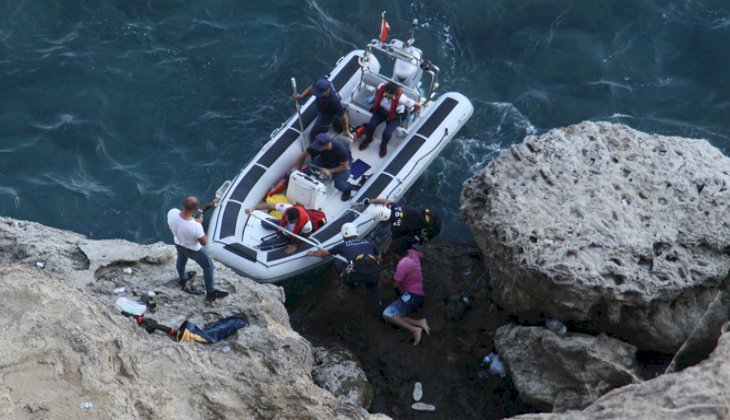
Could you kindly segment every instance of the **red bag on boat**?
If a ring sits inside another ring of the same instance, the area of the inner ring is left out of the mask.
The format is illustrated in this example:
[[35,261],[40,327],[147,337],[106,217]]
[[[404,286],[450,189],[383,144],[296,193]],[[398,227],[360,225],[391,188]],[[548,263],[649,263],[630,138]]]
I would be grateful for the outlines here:
[[325,224],[327,223],[326,215],[323,211],[319,210],[310,209],[306,209],[307,214],[309,217],[312,224],[312,232],[316,231]]

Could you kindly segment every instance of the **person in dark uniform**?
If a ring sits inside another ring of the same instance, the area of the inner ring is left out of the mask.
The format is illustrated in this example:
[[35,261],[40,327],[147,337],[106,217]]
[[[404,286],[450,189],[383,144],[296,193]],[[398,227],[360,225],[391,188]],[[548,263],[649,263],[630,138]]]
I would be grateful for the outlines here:
[[326,133],[321,133],[316,136],[314,140],[306,150],[299,155],[296,166],[300,171],[304,169],[304,163],[307,157],[312,157],[311,163],[320,168],[320,171],[326,176],[332,176],[335,188],[342,192],[341,201],[347,201],[351,198],[352,187],[348,181],[350,174],[350,167],[352,160],[350,149],[342,143],[332,141]]
[[315,96],[318,115],[314,123],[310,132],[310,144],[313,143],[316,136],[321,133],[326,133],[330,127],[334,127],[335,131],[339,133],[344,132],[347,137],[352,139],[352,135],[349,131],[349,122],[347,114],[342,104],[339,96],[331,83],[326,79],[323,78],[318,80],[312,85],[307,88],[300,94],[293,95],[293,99],[300,100],[305,98],[311,94]]
[[402,243],[406,249],[410,249],[415,243],[422,244],[434,238],[440,232],[441,224],[438,214],[428,208],[422,209],[411,207],[402,203],[397,203],[386,199],[378,198],[372,200],[368,200],[366,204],[377,204],[371,208],[371,216],[374,221],[390,223],[391,238],[394,243]]
[[[380,317],[381,307],[380,292],[379,285],[381,277],[380,265],[382,260],[379,252],[372,242],[364,239],[359,239],[359,233],[356,226],[352,223],[344,223],[341,229],[341,233],[344,238],[343,242],[328,250],[308,251],[307,256],[326,257],[332,255],[342,255],[351,266],[350,279],[353,283],[364,284],[366,288],[372,312],[376,317]],[[340,273],[348,267],[342,260],[335,260],[335,267]]]

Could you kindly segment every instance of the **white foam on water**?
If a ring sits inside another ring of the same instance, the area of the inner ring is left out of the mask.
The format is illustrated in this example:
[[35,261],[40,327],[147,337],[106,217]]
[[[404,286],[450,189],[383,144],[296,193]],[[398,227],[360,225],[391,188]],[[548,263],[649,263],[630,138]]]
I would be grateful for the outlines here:
[[666,20],[672,22],[676,22],[683,25],[690,25],[717,30],[726,28],[730,23],[730,10],[718,10],[718,8],[713,2],[684,0],[670,2],[661,12],[661,16]]
[[495,128],[496,132],[499,133],[504,125],[507,125],[508,120],[512,120],[511,126],[525,131],[525,135],[533,135],[537,133],[537,129],[532,124],[526,116],[515,107],[512,103],[506,102],[492,102],[487,104],[497,109],[501,116],[499,122]]
[[111,156],[106,147],[105,140],[101,137],[97,137],[97,145],[96,149],[109,163],[108,168],[114,170],[122,172],[138,180],[138,183],[144,184],[148,183],[144,176],[140,174],[137,170],[141,164],[141,161],[130,165],[122,164]]
[[68,124],[76,125],[82,123],[82,121],[75,118],[73,115],[64,113],[57,116],[54,122],[48,124],[34,123],[30,124],[32,127],[40,129],[49,131],[56,130]]
[[[0,153],[11,153],[27,148],[34,146],[41,138],[41,136],[33,136],[16,139],[18,140],[18,144],[11,146],[7,144],[3,145],[6,147],[0,149]],[[14,139],[9,138],[5,138],[2,142],[9,143]]]
[[20,204],[20,198],[16,189],[11,187],[6,187],[0,186],[0,195],[9,195],[12,200],[16,208],[18,208]]
[[67,190],[84,197],[88,198],[95,194],[106,195],[111,196],[115,195],[113,190],[95,179],[85,168],[82,160],[79,158],[74,172],[61,174],[48,173],[43,175],[45,178]]
[[339,20],[326,12],[316,0],[307,0],[307,4],[315,13],[315,18],[310,19],[312,26],[319,35],[328,37],[333,44],[346,45],[353,49],[361,48],[363,47],[353,42],[348,35],[349,25],[347,21]]
[[616,113],[614,113],[608,118],[613,119],[628,119],[633,118],[635,117],[626,114]]
[[633,93],[633,87],[629,85],[609,80],[596,80],[598,81],[587,82],[585,85],[591,86],[602,85],[608,86],[612,90],[612,94],[615,89],[620,89],[628,91],[629,93]]

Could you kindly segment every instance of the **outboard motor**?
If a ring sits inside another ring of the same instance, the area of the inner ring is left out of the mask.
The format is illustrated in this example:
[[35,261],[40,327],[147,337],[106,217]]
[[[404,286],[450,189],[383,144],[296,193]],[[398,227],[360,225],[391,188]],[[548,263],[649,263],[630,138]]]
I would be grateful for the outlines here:
[[398,48],[412,56],[411,60],[399,59],[401,58],[395,60],[392,79],[396,81],[404,86],[415,89],[421,79],[423,71],[419,66],[419,62],[422,56],[421,50],[399,40],[393,40],[392,45],[397,48]]

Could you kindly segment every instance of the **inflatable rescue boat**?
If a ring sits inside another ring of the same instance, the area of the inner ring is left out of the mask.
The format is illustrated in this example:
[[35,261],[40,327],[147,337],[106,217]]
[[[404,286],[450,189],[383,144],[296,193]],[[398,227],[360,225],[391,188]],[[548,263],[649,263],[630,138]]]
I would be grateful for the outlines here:
[[[384,123],[379,126],[369,147],[361,151],[357,142],[351,143],[346,137],[330,131],[330,136],[349,145],[353,160],[349,183],[359,187],[347,202],[341,200],[342,193],[334,188],[333,182],[300,172],[293,166],[309,140],[309,132],[317,115],[314,96],[303,104],[300,114],[296,113],[271,134],[271,138],[234,179],[225,182],[218,191],[219,201],[209,221],[207,249],[212,257],[248,277],[261,282],[276,282],[310,270],[329,261],[316,257],[307,257],[306,252],[320,247],[327,249],[343,241],[340,231],[343,224],[350,222],[357,226],[362,237],[375,227],[367,208],[361,204],[364,199],[384,198],[397,202],[474,113],[473,106],[463,94],[452,92],[437,95],[439,68],[423,58],[422,51],[414,47],[413,30],[410,39],[404,42],[396,39],[385,42],[383,36],[370,42],[365,49],[353,51],[338,60],[328,79],[339,95],[348,115],[351,128],[362,126],[370,120],[373,100],[379,85],[391,81],[396,82],[404,94],[421,104],[421,109],[402,120],[389,142],[387,155],[381,159],[378,146]],[[311,209],[323,210],[328,222],[298,245],[294,254],[287,254],[284,247],[270,249],[260,246],[263,240],[272,234],[261,220],[271,216],[261,209],[248,214],[244,211],[255,206],[271,194],[273,188],[290,202]]]

